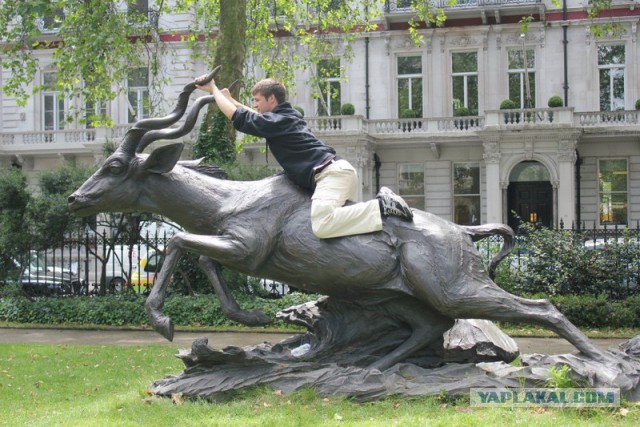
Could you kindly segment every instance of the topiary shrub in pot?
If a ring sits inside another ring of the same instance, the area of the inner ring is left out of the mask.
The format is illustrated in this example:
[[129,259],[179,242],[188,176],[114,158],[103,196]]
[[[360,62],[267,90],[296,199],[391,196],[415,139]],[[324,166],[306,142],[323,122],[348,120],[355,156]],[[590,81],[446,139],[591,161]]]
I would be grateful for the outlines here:
[[[548,101],[548,105],[550,108],[554,108],[563,107],[563,101],[561,97],[556,95],[550,97]],[[553,122],[554,115],[555,114],[551,111],[548,112],[549,120],[551,122]]]
[[556,95],[549,97],[548,103],[548,107],[553,108],[563,107],[563,101],[561,97],[557,95]]
[[353,104],[349,103],[346,103],[342,105],[340,111],[342,116],[343,115],[354,115],[355,113],[355,108]]
[[[520,113],[509,113],[505,112],[504,115],[505,124],[514,123],[519,123]],[[517,104],[513,101],[509,99],[506,99],[501,102],[500,107],[501,110],[509,110],[518,108]]]
[[417,118],[417,113],[412,109],[404,109],[400,111],[400,118],[404,119],[407,118]]
[[462,107],[455,109],[454,114],[456,116],[469,116],[471,115],[471,111],[466,107]]
[[513,101],[509,99],[506,99],[501,102],[500,107],[501,110],[508,109],[516,109],[517,107],[516,103]]

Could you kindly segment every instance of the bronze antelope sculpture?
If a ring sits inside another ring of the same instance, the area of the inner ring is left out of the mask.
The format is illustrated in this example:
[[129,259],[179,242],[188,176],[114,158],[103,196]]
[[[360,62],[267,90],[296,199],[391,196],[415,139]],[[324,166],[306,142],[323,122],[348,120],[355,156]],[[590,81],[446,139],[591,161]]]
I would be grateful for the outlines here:
[[141,120],[127,132],[122,143],[93,176],[69,197],[69,208],[77,215],[88,215],[100,212],[153,212],[169,218],[182,226],[186,231],[175,235],[168,244],[164,265],[146,302],[151,325],[168,340],[173,338],[173,324],[162,312],[165,295],[174,267],[184,251],[200,254],[200,264],[213,286],[226,315],[235,321],[254,326],[270,323],[270,319],[261,312],[242,310],[232,297],[220,275],[221,266],[254,276],[277,280],[299,288],[369,306],[407,297],[438,319],[442,327],[424,328],[411,317],[405,320],[413,329],[408,339],[372,366],[382,369],[392,366],[439,337],[451,326],[455,318],[475,318],[538,324],[555,332],[591,358],[602,359],[608,357],[595,346],[548,301],[523,299],[501,289],[491,279],[473,242],[493,234],[503,235],[505,242],[502,251],[492,260],[491,269],[513,248],[513,231],[505,225],[460,226],[426,212],[415,210],[413,223],[409,223],[391,218],[386,219],[383,231],[334,239],[321,240],[313,235],[310,223],[310,197],[281,174],[254,182],[234,182],[206,175],[196,161],[180,162],[183,143],[162,146],[145,155],[141,153],[153,140],[178,138],[188,133],[194,126],[200,109],[214,100],[212,95],[197,98],[182,127],[165,129],[182,118],[195,84],[186,85],[173,112],[164,118]]

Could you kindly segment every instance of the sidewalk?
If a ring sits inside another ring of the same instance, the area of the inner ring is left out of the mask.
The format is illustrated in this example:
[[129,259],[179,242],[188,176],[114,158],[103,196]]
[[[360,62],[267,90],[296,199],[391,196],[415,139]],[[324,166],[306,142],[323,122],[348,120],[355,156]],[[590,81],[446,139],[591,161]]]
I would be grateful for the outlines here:
[[[221,349],[227,346],[244,346],[258,344],[264,342],[277,343],[289,337],[293,333],[231,332],[184,332],[176,331],[173,343],[166,340],[154,331],[92,330],[45,329],[0,328],[0,344],[11,343],[34,343],[68,345],[145,345],[152,344],[173,346],[177,348],[190,348],[193,341],[198,338],[205,337],[209,338],[209,345],[217,349]],[[522,354],[538,353],[549,354],[560,354],[574,352],[575,348],[565,340],[560,338],[540,338],[514,337]],[[596,345],[604,349],[614,347],[628,339],[616,338],[614,339],[593,339]]]

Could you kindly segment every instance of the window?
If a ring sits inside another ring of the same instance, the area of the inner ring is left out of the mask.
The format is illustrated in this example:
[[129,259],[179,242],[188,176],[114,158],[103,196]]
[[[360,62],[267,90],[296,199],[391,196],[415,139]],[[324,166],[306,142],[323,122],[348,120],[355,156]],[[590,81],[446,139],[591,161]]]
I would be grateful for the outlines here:
[[424,164],[400,164],[398,171],[398,183],[399,193],[410,206],[424,211],[425,205],[424,182]]
[[600,111],[614,111],[620,109],[624,109],[624,104],[625,84],[624,80],[625,58],[625,45],[602,45],[598,47],[598,60],[600,93]]
[[129,22],[134,22],[143,23],[148,21],[149,17],[149,9],[148,0],[136,0],[128,2],[128,6],[127,13]]
[[[64,129],[65,107],[65,100],[63,94],[57,89],[57,73],[53,72],[45,72],[43,75],[43,89],[42,93],[43,109],[43,129],[46,131],[52,131]],[[52,140],[53,136],[47,136],[49,142]]]
[[477,52],[459,52],[457,53],[452,53],[452,76],[453,98],[453,104],[467,109],[470,115],[478,115],[478,75]]
[[480,225],[480,168],[478,164],[468,163],[456,163],[453,168],[454,200],[454,222],[463,225]]
[[149,117],[150,103],[148,85],[148,70],[145,68],[140,68],[129,71],[128,79],[128,93],[129,109],[128,122],[133,123],[145,118]]
[[398,99],[398,113],[400,118],[417,118],[423,116],[423,89],[422,66],[422,56],[405,56],[397,58],[397,77]]
[[85,127],[88,129],[95,128],[94,124],[106,118],[107,114],[106,102],[102,101],[87,101],[85,104]]
[[318,62],[318,77],[320,89],[320,95],[317,108],[319,116],[327,116],[340,114],[341,99],[340,86],[340,59],[325,59]]
[[600,224],[615,225],[627,225],[628,221],[628,167],[626,159],[603,159],[598,162],[599,170],[599,214]]
[[[509,85],[509,98],[517,104],[518,108],[535,108],[535,51],[532,49],[516,49],[508,51],[509,67],[508,71]],[[525,78],[525,73],[528,77],[528,82]]]
[[52,9],[45,13],[42,19],[42,32],[54,32],[58,30],[61,24],[65,17],[64,10],[61,8],[53,7],[52,4]]

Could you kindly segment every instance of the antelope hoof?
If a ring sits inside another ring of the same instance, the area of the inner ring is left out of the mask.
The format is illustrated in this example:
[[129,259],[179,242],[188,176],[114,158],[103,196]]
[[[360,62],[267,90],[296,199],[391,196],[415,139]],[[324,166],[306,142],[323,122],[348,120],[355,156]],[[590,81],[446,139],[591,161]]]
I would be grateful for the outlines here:
[[173,323],[171,319],[165,316],[160,316],[156,319],[152,320],[152,328],[166,339],[171,342],[173,341],[174,331],[174,327]]
[[251,315],[251,318],[247,324],[249,324],[253,326],[264,326],[268,325],[272,323],[272,319],[261,311],[259,310],[253,310],[248,313]]

